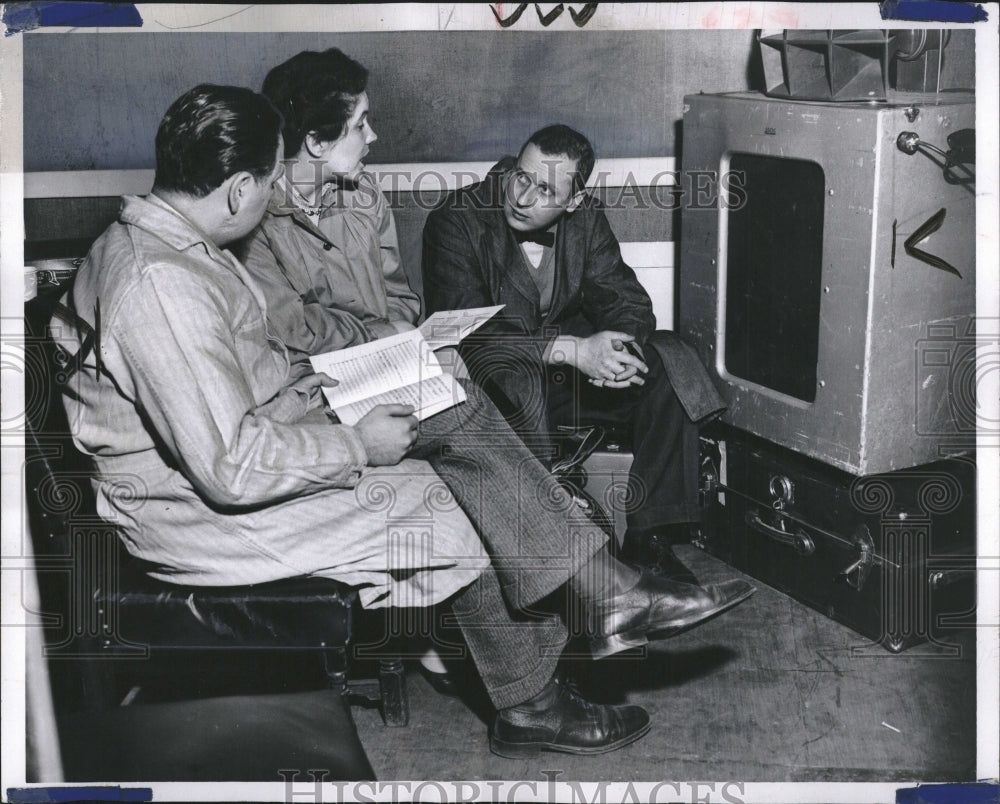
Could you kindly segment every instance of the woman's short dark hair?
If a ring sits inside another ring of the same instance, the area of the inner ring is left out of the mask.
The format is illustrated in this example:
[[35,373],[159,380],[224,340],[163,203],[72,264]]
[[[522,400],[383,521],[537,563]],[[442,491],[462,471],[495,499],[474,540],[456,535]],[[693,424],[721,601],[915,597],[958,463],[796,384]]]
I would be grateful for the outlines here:
[[595,155],[591,143],[584,135],[565,125],[558,124],[548,126],[533,133],[521,149],[519,156],[529,144],[535,144],[543,154],[550,156],[566,156],[575,161],[574,192],[583,190],[595,164]]
[[266,179],[274,169],[281,127],[281,116],[264,96],[246,88],[202,84],[185,93],[170,106],[160,123],[155,140],[156,154],[155,187],[199,198],[204,197],[223,184],[227,178],[238,172],[247,171],[259,181]]
[[321,143],[335,141],[342,136],[360,95],[367,88],[368,70],[335,47],[322,52],[304,51],[273,68],[267,75],[262,86],[262,93],[267,96],[284,117],[284,131],[285,157],[293,157],[299,152],[306,135],[312,132]]

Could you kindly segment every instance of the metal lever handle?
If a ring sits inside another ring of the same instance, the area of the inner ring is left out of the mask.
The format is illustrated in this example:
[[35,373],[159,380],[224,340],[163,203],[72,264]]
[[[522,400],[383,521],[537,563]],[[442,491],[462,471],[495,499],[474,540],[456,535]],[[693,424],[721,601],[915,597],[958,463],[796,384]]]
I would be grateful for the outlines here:
[[[840,572],[840,575],[845,578],[846,582],[854,588],[859,589],[861,584],[861,578],[864,566],[871,561],[869,556],[862,556],[848,567]],[[849,576],[857,571],[858,577],[853,579]]]
[[866,525],[860,525],[853,536],[854,545],[859,551],[858,558],[850,565],[839,573],[848,585],[860,592],[867,578],[873,563],[874,545]]
[[966,582],[975,578],[975,570],[944,570],[930,573],[929,578],[929,584],[931,589],[939,589],[951,584],[961,582]]
[[748,525],[775,541],[792,547],[802,555],[809,555],[815,551],[815,545],[812,539],[801,529],[794,532],[787,531],[782,528],[775,527],[764,522],[756,511],[748,511],[746,515],[746,521]]

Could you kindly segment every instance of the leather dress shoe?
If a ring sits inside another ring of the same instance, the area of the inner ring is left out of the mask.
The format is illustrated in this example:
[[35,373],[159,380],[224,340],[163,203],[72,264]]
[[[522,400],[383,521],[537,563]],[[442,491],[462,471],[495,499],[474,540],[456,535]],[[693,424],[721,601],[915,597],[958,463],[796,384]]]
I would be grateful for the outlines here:
[[418,666],[421,673],[435,691],[440,694],[448,697],[459,698],[458,683],[454,675],[450,672],[437,672],[427,669],[422,663],[418,662]]
[[620,558],[639,569],[645,568],[665,579],[698,586],[699,581],[694,574],[674,553],[673,544],[690,542],[690,525],[681,524],[648,534],[638,534],[626,533]]
[[743,580],[732,580],[703,587],[667,580],[644,569],[639,581],[632,589],[606,600],[593,603],[589,608],[591,653],[595,659],[647,644],[650,638],[666,638],[698,625],[749,598],[755,591],[755,587]]
[[581,755],[595,755],[618,749],[635,741],[647,733],[650,727],[649,715],[642,707],[631,705],[600,705],[585,700],[563,681],[554,678],[537,696],[524,704],[500,710],[496,716],[490,738],[490,746],[493,753],[510,758],[522,758],[534,756],[543,751],[559,752]]

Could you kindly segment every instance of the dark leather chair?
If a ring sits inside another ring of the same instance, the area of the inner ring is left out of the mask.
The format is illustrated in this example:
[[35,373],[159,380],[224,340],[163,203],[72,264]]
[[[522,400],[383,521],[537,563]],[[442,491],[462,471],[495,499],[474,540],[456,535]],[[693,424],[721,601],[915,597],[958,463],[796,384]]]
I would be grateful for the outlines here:
[[63,718],[59,728],[64,781],[70,782],[267,782],[310,791],[317,776],[327,782],[371,780],[377,778],[357,736],[348,705],[332,690],[302,692],[223,696],[116,707],[95,712],[77,712]]
[[[115,671],[137,665],[122,660],[147,658],[153,655],[188,656],[190,651],[312,651],[319,655],[328,685],[342,696],[347,721],[353,726],[347,706],[349,697],[378,703],[386,725],[406,726],[409,716],[404,671],[398,656],[383,657],[378,660],[378,680],[348,680],[348,659],[355,628],[357,597],[355,589],[331,579],[306,577],[261,584],[227,587],[188,587],[157,581],[147,576],[142,562],[127,555],[112,525],[98,518],[90,483],[90,461],[74,447],[58,389],[74,369],[74,355],[67,355],[49,338],[47,324],[72,280],[71,265],[65,275],[42,276],[38,297],[25,304],[25,495],[48,636],[46,651],[51,666],[56,659],[73,658],[75,695],[85,709],[96,710],[115,702]],[[370,767],[359,769],[357,778],[369,778]]]

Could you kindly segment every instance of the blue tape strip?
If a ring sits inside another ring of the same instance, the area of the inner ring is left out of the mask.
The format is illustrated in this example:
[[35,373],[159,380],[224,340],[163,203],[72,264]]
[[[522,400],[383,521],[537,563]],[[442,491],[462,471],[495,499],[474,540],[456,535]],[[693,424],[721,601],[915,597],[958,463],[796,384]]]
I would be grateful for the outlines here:
[[904,788],[896,791],[896,804],[996,804],[1000,799],[1000,784],[990,783],[971,783],[969,784],[956,784],[922,785],[915,788]]
[[967,23],[986,21],[989,17],[982,5],[954,0],[883,0],[880,4],[880,11],[882,19],[914,21],[929,21]]
[[43,27],[142,27],[143,21],[134,4],[105,2],[53,2],[49,0],[36,0],[32,2],[14,2],[3,4],[3,21],[6,27],[6,37]]
[[150,787],[93,786],[91,787],[53,787],[7,788],[7,799],[10,804],[59,804],[65,802],[99,801],[104,802],[152,802],[154,793]]

